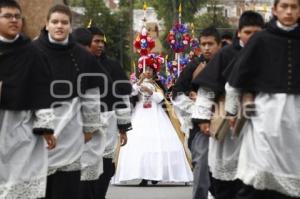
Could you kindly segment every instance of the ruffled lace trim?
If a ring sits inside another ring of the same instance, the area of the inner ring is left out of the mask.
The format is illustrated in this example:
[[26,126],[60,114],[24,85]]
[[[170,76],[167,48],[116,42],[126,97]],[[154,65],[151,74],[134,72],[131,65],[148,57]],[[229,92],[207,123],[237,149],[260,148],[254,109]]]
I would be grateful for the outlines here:
[[300,197],[300,180],[299,176],[298,178],[290,176],[284,176],[276,175],[276,174],[265,171],[259,171],[259,170],[255,168],[248,167],[238,171],[237,177],[242,180],[245,184],[250,185],[259,190],[264,190],[266,189],[273,190],[292,197]]
[[95,132],[97,130],[102,128],[101,123],[101,119],[99,115],[100,115],[99,113],[91,114],[84,114],[86,113],[82,114],[83,116],[84,127],[83,128],[84,132]]
[[46,177],[41,178],[29,181],[20,182],[15,184],[9,184],[0,185],[0,198],[11,199],[32,199],[41,198],[45,197],[46,185]]
[[106,148],[103,155],[104,158],[114,158],[115,154],[115,151],[116,147],[110,146],[106,147]]
[[55,116],[53,110],[54,109],[42,109],[35,112],[35,117],[33,125],[33,128],[51,129],[54,129],[54,123],[53,123]]
[[93,132],[100,128],[99,124],[101,119],[100,116],[100,111],[101,113],[100,106],[99,90],[98,88],[94,88],[86,91],[86,93],[81,99],[81,107],[83,122],[83,128],[84,132]]
[[131,112],[130,108],[124,108],[122,109],[116,109],[115,112],[117,119],[117,123],[123,125],[121,124],[126,124],[131,123]]
[[71,164],[69,165],[58,168],[48,168],[48,172],[47,174],[48,176],[53,174],[57,172],[55,171],[67,171],[65,172],[72,171],[76,171],[81,170],[81,165],[80,160],[81,159],[77,160]]
[[210,169],[214,178],[225,181],[232,181],[236,179],[237,168],[238,162],[237,160],[223,161],[225,160],[214,160],[214,164],[212,168],[211,166]]
[[208,89],[199,88],[197,94],[197,98],[196,100],[194,109],[192,111],[192,117],[193,119],[210,120],[212,116],[212,110],[211,110],[214,103],[213,99],[214,101],[215,96],[214,92]]
[[226,91],[225,104],[225,108],[226,112],[231,113],[229,114],[236,115],[238,113],[239,109],[241,94],[241,92],[237,89],[233,87],[231,87],[227,82],[225,86]]
[[81,170],[81,165],[80,160],[78,160],[69,165],[62,167],[56,170],[63,171],[76,171]]
[[56,174],[57,169],[52,168],[51,170],[49,167],[47,174],[49,176],[54,174],[55,172]]
[[97,180],[100,176],[103,171],[103,170],[101,167],[103,166],[99,164],[97,165],[89,166],[81,170],[81,181],[86,181]]

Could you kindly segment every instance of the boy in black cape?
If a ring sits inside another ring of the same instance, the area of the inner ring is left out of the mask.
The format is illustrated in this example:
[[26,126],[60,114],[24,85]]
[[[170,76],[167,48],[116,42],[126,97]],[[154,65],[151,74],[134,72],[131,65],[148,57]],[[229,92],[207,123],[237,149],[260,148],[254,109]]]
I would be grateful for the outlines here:
[[[84,150],[85,142],[88,142],[101,127],[100,110],[100,94],[106,91],[105,85],[110,85],[111,83],[104,70],[99,67],[96,59],[88,52],[76,43],[70,34],[71,30],[72,14],[70,8],[64,5],[57,4],[50,8],[47,15],[47,20],[46,27],[42,30],[40,36],[33,43],[43,55],[44,58],[50,66],[53,81],[51,85],[52,91],[53,103],[56,105],[54,109],[55,115],[55,135],[58,140],[56,149],[49,153],[49,171],[46,196],[47,199],[62,199],[71,198],[73,199],[80,198],[81,157]],[[92,77],[96,74],[99,77]]]
[[[198,89],[197,85],[192,83],[193,78],[197,76],[202,71],[205,66],[220,48],[220,36],[218,31],[214,27],[210,27],[205,29],[201,32],[200,39],[200,46],[202,54],[199,58],[195,58],[192,62],[190,62],[182,72],[175,84],[172,93],[172,102],[175,109],[176,113],[180,117],[184,117],[183,121],[192,121],[191,115],[193,111],[195,103],[194,104],[196,93]],[[193,172],[194,176],[193,195],[193,199],[197,199],[201,198],[206,199],[208,196],[208,192],[210,185],[209,173],[207,161],[208,155],[208,143],[209,137],[200,132],[198,125],[198,121],[194,121],[194,124],[187,124],[190,128],[189,138],[188,142],[192,155]]]
[[105,51],[106,43],[106,38],[104,32],[100,29],[96,27],[91,27],[88,29],[92,32],[93,37],[92,41],[90,45],[90,50],[97,59],[101,66],[105,68],[108,72],[112,78],[114,85],[112,96],[112,100],[108,100],[108,98],[104,98],[102,101],[106,107],[102,111],[104,112],[103,117],[109,120],[108,127],[105,134],[106,136],[106,143],[103,160],[103,173],[95,183],[94,182],[95,199],[105,199],[106,194],[112,177],[115,173],[115,164],[113,160],[116,150],[118,139],[119,136],[121,146],[126,145],[127,141],[127,136],[126,132],[131,129],[131,112],[129,100],[129,96],[132,91],[132,87],[125,73],[120,64],[115,60],[107,56]]
[[[224,47],[217,53],[207,65],[205,69],[193,80],[193,83],[206,90],[206,92],[211,94],[200,93],[197,99],[200,100],[202,99],[202,103],[196,103],[199,108],[198,110],[202,110],[200,113],[192,115],[193,117],[202,120],[202,131],[205,132],[208,124],[209,127],[212,108],[208,104],[207,108],[204,108],[203,99],[201,98],[209,97],[204,100],[212,104],[219,99],[224,98],[226,80],[223,73],[233,60],[234,60],[253,34],[262,29],[264,25],[264,21],[261,15],[252,11],[245,11],[241,16],[239,20],[239,25],[237,35],[234,39],[232,44]],[[235,178],[236,170],[241,138],[235,138],[229,128],[228,133],[223,140],[216,140],[216,138],[211,138],[209,143],[210,147],[209,152],[209,166],[212,173],[214,183],[213,183],[215,191],[215,199],[221,199],[234,198],[236,194],[239,190],[240,184]],[[215,117],[222,117],[221,114]],[[201,109],[206,109],[205,112]]]
[[49,69],[29,39],[20,33],[22,28],[22,14],[21,9],[18,3],[12,0],[1,0],[0,5],[0,107],[0,198],[35,198],[44,197],[46,188],[47,168],[48,159],[47,150],[43,137],[45,138],[49,149],[54,149],[56,141],[53,135],[54,131],[53,126],[53,111],[51,107],[50,89],[51,77]]
[[234,103],[239,95],[238,91],[245,92],[252,92],[255,96],[254,102],[256,115],[248,120],[242,131],[243,135],[242,144],[239,157],[239,162],[236,176],[243,182],[243,186],[236,198],[241,199],[245,198],[249,199],[260,198],[278,198],[282,199],[295,198],[300,198],[299,186],[300,182],[299,159],[298,160],[300,150],[299,145],[300,140],[299,129],[300,118],[299,117],[299,108],[300,76],[299,71],[300,57],[298,56],[300,51],[300,28],[299,24],[300,8],[300,0],[274,0],[273,12],[274,18],[267,24],[266,29],[254,35],[243,50],[233,66],[228,81],[230,85],[226,88],[227,94],[231,99],[226,110],[232,115],[236,114],[235,107],[239,105]]

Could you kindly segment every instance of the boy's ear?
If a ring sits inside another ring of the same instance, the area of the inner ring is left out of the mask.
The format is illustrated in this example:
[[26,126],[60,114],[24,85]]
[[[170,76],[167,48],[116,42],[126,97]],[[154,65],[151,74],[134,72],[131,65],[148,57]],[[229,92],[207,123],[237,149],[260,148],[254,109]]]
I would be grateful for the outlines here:
[[273,6],[272,7],[272,14],[273,16],[277,16],[276,8]]
[[240,34],[241,34],[239,30],[237,33],[237,37],[240,38]]
[[48,27],[49,24],[47,20],[45,27],[46,30],[48,31],[49,30]]

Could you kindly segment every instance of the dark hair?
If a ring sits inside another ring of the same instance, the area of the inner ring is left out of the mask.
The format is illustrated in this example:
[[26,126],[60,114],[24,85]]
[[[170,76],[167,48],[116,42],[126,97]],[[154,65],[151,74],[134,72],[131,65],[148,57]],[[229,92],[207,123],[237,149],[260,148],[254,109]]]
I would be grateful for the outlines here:
[[90,45],[92,41],[93,36],[91,32],[86,28],[79,28],[75,29],[72,33],[72,35],[75,41],[84,46],[90,46]]
[[233,33],[229,31],[224,31],[221,35],[221,39],[231,39],[232,41],[233,37]]
[[104,36],[105,35],[103,31],[99,28],[94,26],[91,27],[87,29],[93,34],[91,35],[97,35]]
[[[274,7],[276,7],[280,1],[281,0],[274,0]],[[300,0],[298,0],[298,4],[300,5]]]
[[47,20],[48,22],[52,14],[58,12],[58,13],[62,13],[68,16],[70,20],[71,23],[72,21],[72,12],[68,6],[61,4],[57,4],[53,6],[49,9],[47,16]]
[[20,10],[21,13],[21,8],[19,4],[14,0],[0,0],[0,11],[1,13],[1,9],[4,8],[15,8],[19,10]]
[[214,37],[217,43],[220,44],[221,40],[221,37],[219,31],[213,26],[209,26],[211,27],[208,27],[202,30],[202,32],[200,34],[200,38],[203,37],[211,36]]
[[243,12],[239,20],[239,22],[238,29],[240,30],[246,26],[256,26],[261,27],[263,28],[265,23],[263,18],[259,13],[252,11],[247,11]]

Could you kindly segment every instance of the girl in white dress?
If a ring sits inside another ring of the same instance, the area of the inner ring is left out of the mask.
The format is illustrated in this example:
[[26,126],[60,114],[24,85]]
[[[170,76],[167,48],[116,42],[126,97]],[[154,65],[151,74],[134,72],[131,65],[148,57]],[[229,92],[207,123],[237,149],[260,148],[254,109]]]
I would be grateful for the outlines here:
[[128,144],[120,149],[116,174],[114,179],[117,184],[125,181],[137,179],[144,179],[140,185],[147,185],[147,180],[169,182],[188,182],[192,181],[192,172],[187,160],[183,146],[180,141],[172,124],[166,113],[161,106],[164,99],[164,95],[162,89],[160,89],[153,79],[153,72],[159,68],[155,58],[147,58],[155,60],[153,61],[146,60],[147,66],[139,81],[133,85],[133,96],[138,96],[139,100],[136,104],[132,117],[132,130],[128,132]]

